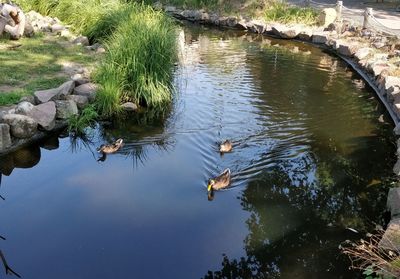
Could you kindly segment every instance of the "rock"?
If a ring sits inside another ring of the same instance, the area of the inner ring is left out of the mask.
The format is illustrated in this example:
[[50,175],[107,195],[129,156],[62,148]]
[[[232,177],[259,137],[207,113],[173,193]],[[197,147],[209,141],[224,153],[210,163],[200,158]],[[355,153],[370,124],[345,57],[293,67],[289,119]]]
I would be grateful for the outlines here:
[[46,103],[35,106],[28,115],[29,116],[35,120],[42,128],[48,131],[52,130],[55,126],[56,110],[55,102],[51,101]]
[[55,25],[54,23],[51,27],[51,32],[54,33],[58,33],[65,29],[66,28],[62,25],[57,23]]
[[65,99],[66,96],[71,94],[73,91],[75,87],[75,81],[71,80],[62,84],[58,89],[59,89],[58,96],[59,99]]
[[138,109],[137,105],[131,102],[127,102],[121,105],[121,106],[124,111],[128,112],[132,112],[137,110]]
[[272,32],[276,35],[284,39],[292,39],[296,37],[297,37],[300,32],[299,26],[298,28],[297,26],[291,27],[287,27],[283,25],[275,25],[273,26],[272,27]]
[[[393,130],[394,134],[398,136],[400,136],[400,121],[395,127]],[[395,163],[399,165],[397,166],[396,170],[398,170],[397,174],[398,172],[400,175],[400,163],[399,161]],[[395,173],[396,173],[395,169],[394,172]],[[396,168],[396,165],[395,166]]]
[[326,27],[332,23],[334,23],[336,19],[337,15],[336,10],[333,8],[324,8],[320,13],[318,17],[318,24],[321,26]]
[[71,94],[73,91],[75,87],[75,82],[71,80],[64,83],[57,88],[50,89],[37,91],[34,94],[35,101],[38,105],[39,104],[45,103],[49,101],[53,101],[59,99],[65,99],[66,96]]
[[2,117],[3,122],[9,125],[10,125],[11,131],[11,135],[17,138],[27,138],[31,137],[36,133],[37,127],[37,122],[33,119],[30,117],[24,115],[16,114],[7,114]]
[[99,54],[105,53],[106,51],[107,50],[103,47],[100,47],[96,49],[96,53]]
[[69,30],[65,29],[63,29],[62,31],[61,29],[60,36],[66,38],[71,38],[72,36],[72,35]]
[[89,41],[87,37],[85,36],[79,36],[73,40],[72,43],[79,45],[87,46],[89,45]]
[[364,47],[359,49],[355,52],[354,57],[358,59],[359,60],[361,60],[365,58],[371,53],[372,49],[370,48]]
[[10,126],[7,124],[1,124],[0,122],[0,152],[5,150],[6,149],[11,146],[11,145]]
[[312,42],[316,44],[324,44],[328,41],[329,37],[329,33],[327,32],[314,32],[312,36]]
[[17,114],[28,115],[33,108],[35,106],[29,102],[23,101],[24,102],[20,102],[15,109],[15,113]]
[[355,54],[359,47],[358,43],[349,42],[345,41],[341,41],[339,44],[338,48],[337,50],[339,54],[346,56],[351,57]]
[[238,19],[235,17],[231,16],[229,17],[228,17],[226,21],[226,25],[229,27],[233,27],[232,28],[237,26],[238,22]]
[[75,87],[77,87],[83,84],[89,83],[91,81],[87,78],[82,78],[84,77],[78,79],[74,79],[75,85]]
[[389,102],[396,103],[400,103],[400,89],[399,87],[391,86],[386,92],[387,98]]
[[24,36],[27,37],[33,37],[35,33],[35,31],[33,27],[30,22],[26,21],[24,31]]
[[59,119],[68,119],[70,116],[79,114],[78,113],[78,109],[77,106],[75,102],[71,100],[57,100],[56,102],[55,100],[56,106],[56,118]]
[[34,105],[36,104],[35,101],[35,100],[34,96],[30,95],[26,96],[25,96],[20,99],[21,102],[24,101],[28,102]]
[[152,7],[156,10],[162,10],[163,6],[161,2],[158,1],[154,3],[153,2]]
[[259,20],[253,20],[246,23],[246,25],[247,29],[255,33],[261,34],[265,32],[266,28],[266,24],[263,21]]
[[385,70],[386,70],[390,69],[390,66],[385,62],[378,61],[370,65],[371,72],[372,72],[374,76],[378,76]]
[[383,42],[380,41],[372,43],[372,46],[378,49],[383,48],[386,44]]
[[[396,114],[399,119],[400,117],[400,104],[395,104],[397,103],[393,104],[392,103],[393,110]],[[399,160],[398,160],[393,168],[393,172],[397,173],[398,176],[400,176],[400,164]],[[397,125],[395,128],[395,132],[397,135],[396,131]]]
[[176,7],[172,6],[166,6],[164,9],[165,12],[170,13],[175,12],[176,11]]
[[395,187],[397,188],[390,188],[388,193],[387,202],[387,209],[391,212],[391,216],[392,218],[397,216],[400,215],[400,187]]
[[399,87],[400,89],[400,77],[390,76],[386,76],[384,82],[384,88],[386,91],[391,87]]
[[330,23],[327,27],[324,28],[324,31],[334,31],[338,30],[338,25],[334,23]]
[[48,101],[52,100],[56,100],[58,97],[59,89],[57,88],[51,88],[53,89],[41,90],[34,92],[35,103],[39,104],[48,102]]
[[81,110],[87,106],[89,102],[88,97],[80,95],[70,95],[68,96],[67,96],[66,100],[71,100],[75,102],[79,110],[80,108]]
[[383,236],[378,245],[379,248],[384,249],[395,251],[399,251],[400,247],[400,218],[396,218],[391,220]]
[[79,95],[88,97],[88,98],[90,102],[94,101],[96,94],[97,88],[96,84],[90,83],[85,83],[87,84],[83,84],[77,87],[75,87],[73,95]]
[[302,29],[298,35],[298,38],[303,41],[311,41],[311,40],[313,33],[311,29],[309,28],[306,28]]

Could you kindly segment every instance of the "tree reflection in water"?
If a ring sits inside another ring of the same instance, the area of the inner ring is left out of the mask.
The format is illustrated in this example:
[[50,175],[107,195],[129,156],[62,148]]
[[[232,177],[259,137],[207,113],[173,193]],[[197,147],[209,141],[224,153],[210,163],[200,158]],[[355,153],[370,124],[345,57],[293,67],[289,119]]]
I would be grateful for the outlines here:
[[307,159],[299,158],[281,163],[267,170],[250,182],[239,198],[243,209],[251,213],[250,217],[246,222],[249,232],[244,241],[246,256],[239,259],[232,259],[223,254],[222,267],[219,271],[208,271],[204,278],[322,278],[356,278],[358,274],[348,270],[349,263],[346,257],[340,254],[339,245],[347,239],[358,239],[363,236],[346,229],[352,228],[365,232],[373,229],[375,224],[382,223],[383,211],[386,200],[386,193],[382,188],[388,188],[393,178],[389,166],[394,163],[391,158],[387,160],[380,160],[371,153],[365,152],[364,146],[390,146],[390,142],[377,144],[382,138],[375,136],[353,138],[355,147],[351,153],[345,156],[332,145],[327,145],[322,139],[314,141],[311,145],[312,154],[308,154]]

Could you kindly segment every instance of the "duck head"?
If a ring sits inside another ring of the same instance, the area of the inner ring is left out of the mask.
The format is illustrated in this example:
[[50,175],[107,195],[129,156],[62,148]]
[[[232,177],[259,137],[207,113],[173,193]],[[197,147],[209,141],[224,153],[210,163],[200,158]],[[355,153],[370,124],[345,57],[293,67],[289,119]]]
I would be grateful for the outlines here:
[[116,140],[115,144],[119,146],[121,146],[123,142],[123,139],[119,138],[121,139]]

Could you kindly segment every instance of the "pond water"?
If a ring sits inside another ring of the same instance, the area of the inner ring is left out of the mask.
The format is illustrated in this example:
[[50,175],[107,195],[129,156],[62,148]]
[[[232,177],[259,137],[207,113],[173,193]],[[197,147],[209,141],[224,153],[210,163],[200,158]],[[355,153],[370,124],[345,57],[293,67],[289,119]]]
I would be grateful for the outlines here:
[[[0,159],[1,180],[0,221],[1,249],[9,266],[24,278],[90,279],[109,278],[354,278],[360,275],[349,270],[349,260],[340,254],[339,245],[347,239],[358,239],[381,223],[387,190],[392,178],[391,169],[395,161],[395,148],[391,134],[392,124],[371,91],[357,75],[336,58],[308,45],[232,32],[225,32],[192,26],[182,29],[180,62],[176,70],[177,95],[170,110],[163,116],[140,114],[130,119],[102,125],[91,132],[89,141],[76,140],[60,135]],[[232,187],[215,193],[213,200],[209,201],[206,189],[207,180],[229,166],[233,174]],[[105,161],[97,161],[96,146],[122,137],[126,143],[118,153],[108,156]],[[234,152],[220,156],[216,144],[224,139],[233,139]],[[357,235],[348,227],[361,232]]]

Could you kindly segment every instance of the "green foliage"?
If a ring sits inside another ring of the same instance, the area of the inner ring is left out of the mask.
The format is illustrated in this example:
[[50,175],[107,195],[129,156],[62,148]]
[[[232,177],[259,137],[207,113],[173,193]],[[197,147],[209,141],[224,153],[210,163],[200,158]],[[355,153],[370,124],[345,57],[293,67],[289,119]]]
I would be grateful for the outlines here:
[[85,1],[71,0],[35,0],[31,2],[26,0],[18,0],[19,4],[28,9],[35,9],[42,13],[57,17],[67,24],[72,25],[75,30],[88,36],[91,40],[104,42],[108,50],[95,78],[102,87],[97,96],[96,106],[101,114],[108,116],[118,113],[121,101],[130,100],[151,107],[163,108],[171,99],[171,87],[173,67],[177,57],[176,52],[176,31],[172,20],[162,12],[153,10],[150,6],[118,0],[89,0]]
[[151,107],[157,107],[162,109],[171,99],[173,65],[176,60],[176,37],[175,28],[172,20],[163,13],[154,10],[148,6],[132,4],[126,11],[130,15],[124,15],[129,19],[122,21],[115,31],[106,42],[108,51],[103,62],[96,75],[96,79],[104,88],[98,92],[98,106],[103,114],[108,115],[118,106],[114,103],[117,99],[130,100]]
[[82,111],[79,115],[75,115],[71,116],[68,120],[68,130],[70,133],[74,133],[76,135],[81,135],[85,133],[85,128],[89,127],[89,126],[93,125],[98,117],[98,114],[94,105],[90,105],[85,108]]
[[17,102],[21,96],[32,94],[34,91],[56,87],[65,81],[69,76],[63,69],[63,64],[72,62],[83,66],[87,66],[94,63],[95,59],[93,55],[89,55],[82,47],[69,44],[63,44],[60,38],[39,33],[30,38],[22,38],[16,43],[7,39],[0,39],[0,58],[1,64],[0,87],[0,101],[1,105]]
[[1,93],[0,96],[0,106],[12,104],[17,103],[24,94],[22,93]]
[[273,21],[285,23],[303,23],[312,25],[316,23],[318,14],[317,15],[317,11],[311,8],[303,8],[295,6],[289,5],[288,3],[280,1],[273,1],[270,5],[266,5],[264,12],[264,19],[268,21]]

